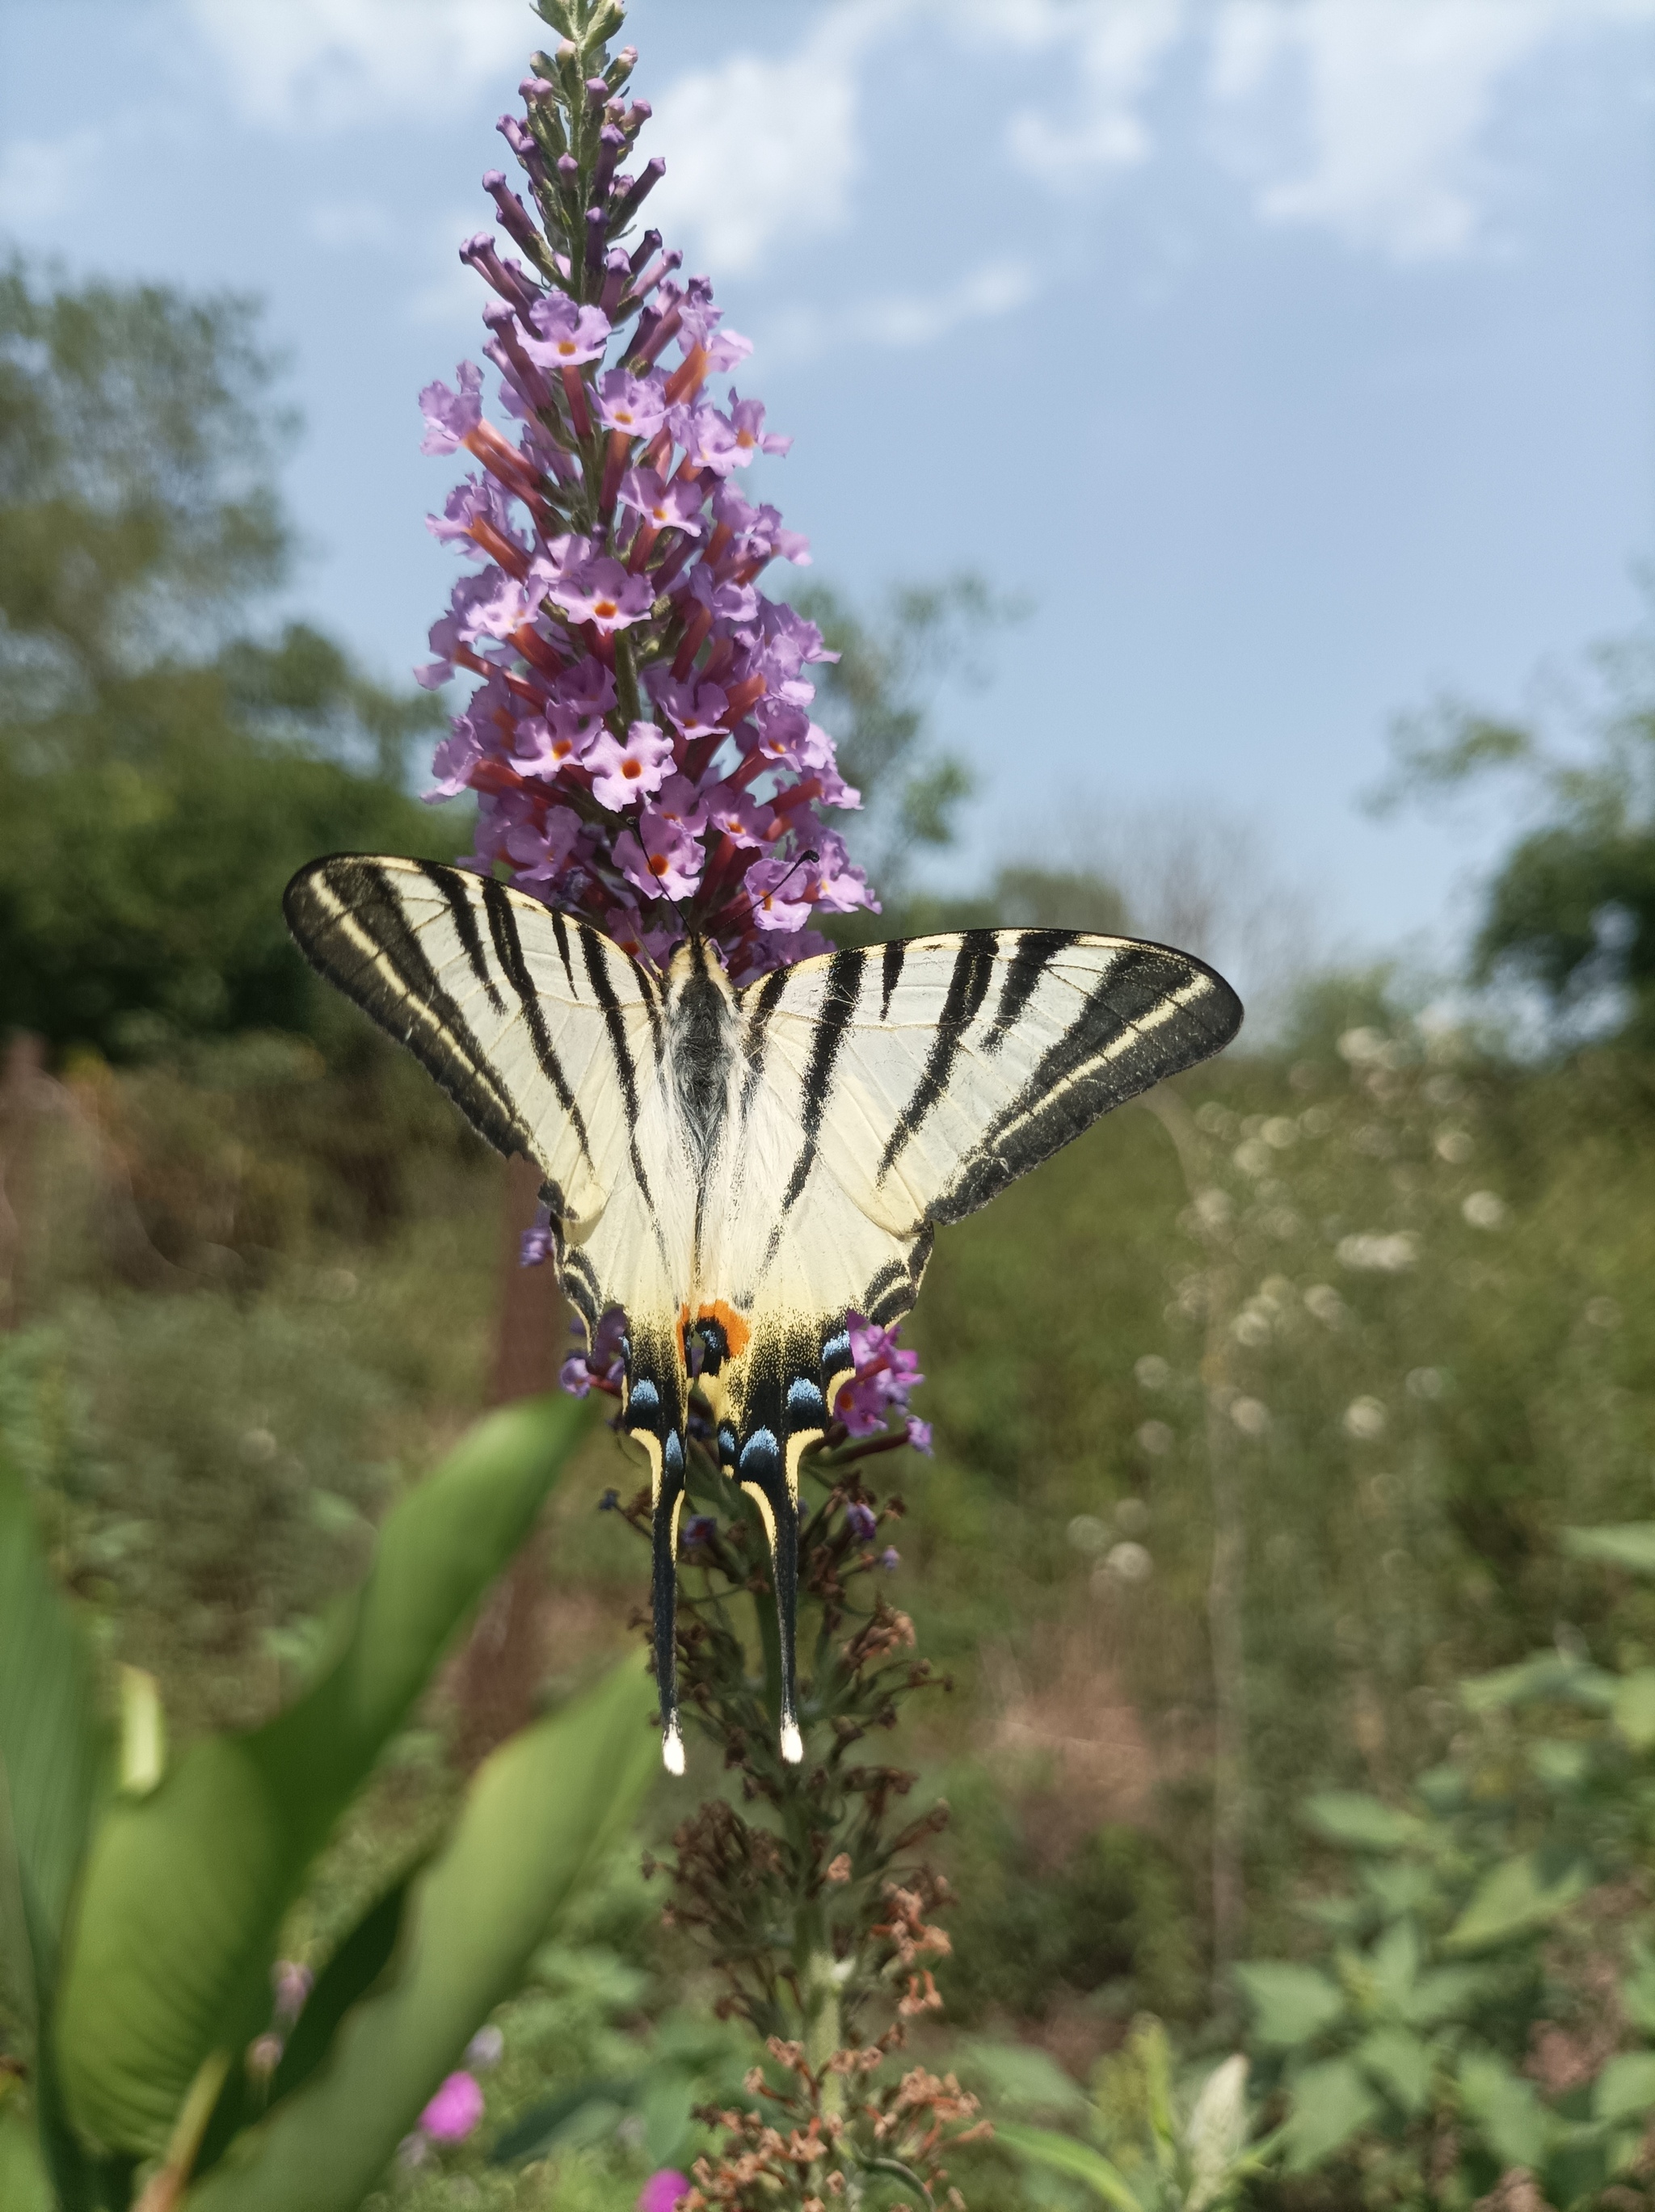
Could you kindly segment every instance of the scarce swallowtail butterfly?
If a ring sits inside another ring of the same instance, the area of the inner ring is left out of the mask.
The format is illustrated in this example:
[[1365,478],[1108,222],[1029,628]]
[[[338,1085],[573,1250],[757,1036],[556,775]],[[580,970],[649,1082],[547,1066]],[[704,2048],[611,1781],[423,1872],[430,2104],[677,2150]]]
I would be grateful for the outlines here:
[[961,1219],[1122,1102],[1222,1048],[1238,1030],[1242,1007],[1228,984],[1196,958],[1157,945],[1061,929],[971,930],[812,957],[734,988],[712,947],[692,938],[658,975],[592,927],[478,873],[408,859],[336,855],[301,869],[284,894],[289,927],[313,965],[412,1052],[492,1146],[528,1157],[539,1172],[563,1285],[592,1336],[607,1310],[625,1313],[622,1428],[647,1454],[652,1481],[654,1636],[666,1766],[684,1770],[675,1682],[675,1565],[692,1389],[710,1407],[720,1462],[757,1505],[770,1543],[782,1652],[782,1752],[800,1759],[794,1656],[800,1459],[828,1431],[837,1392],[852,1371],[848,1314],[889,1326],[912,1306],[937,1229]]

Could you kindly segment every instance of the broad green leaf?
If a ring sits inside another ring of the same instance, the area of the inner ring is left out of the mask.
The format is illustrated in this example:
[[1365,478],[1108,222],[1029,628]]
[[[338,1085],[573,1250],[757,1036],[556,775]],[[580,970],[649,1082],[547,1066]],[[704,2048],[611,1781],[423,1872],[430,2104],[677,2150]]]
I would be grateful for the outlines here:
[[1530,1741],[1524,1748],[1529,1767],[1541,1784],[1556,1796],[1577,1793],[1588,1781],[1595,1757],[1595,1747],[1591,1742],[1577,1739],[1543,1737]]
[[1417,1862],[1368,1860],[1361,1865],[1361,1886],[1387,1920],[1427,1908],[1434,1897],[1435,1881],[1431,1868]]
[[1445,1940],[1445,1948],[1463,1952],[1483,1948],[1536,1931],[1579,1899],[1591,1883],[1591,1870],[1586,1860],[1576,1857],[1555,1863],[1538,1851],[1505,1860],[1484,1877]]
[[1146,2209],[1119,2169],[1100,2152],[1071,2136],[1018,2123],[995,2123],[995,2141],[1020,2156],[1081,2181],[1118,2212],[1146,2212]]
[[638,2106],[644,2130],[642,2149],[651,2168],[676,2166],[691,2131],[691,2109],[698,2096],[692,2076],[670,2069],[652,2069]]
[[1304,1808],[1305,1822],[1328,1840],[1349,1849],[1389,1853],[1420,1839],[1425,1832],[1425,1824],[1416,1816],[1388,1806],[1374,1796],[1352,1791],[1324,1791],[1311,1796]]
[[1290,2086],[1293,2106],[1281,2134],[1287,2172],[1305,2172],[1322,2162],[1353,2136],[1380,2118],[1380,2104],[1353,2060],[1342,2058],[1319,2063],[1299,2074]]
[[211,2169],[239,2130],[300,2087],[327,2057],[336,2029],[347,2010],[366,1993],[391,1962],[415,1869],[411,1868],[390,1890],[375,1900],[325,1966],[284,2045],[278,2065],[257,2105],[245,2067],[232,2067],[199,2148],[192,2170],[198,2178]]
[[56,2212],[55,2200],[33,2126],[22,2112],[15,2109],[15,2099],[0,2103],[0,2205],[7,2212]]
[[1612,1565],[1638,1576],[1655,1576],[1655,1521],[1587,1528],[1567,1528],[1561,1531],[1563,1547],[1567,1555],[1577,1559]]
[[1471,2053],[1461,2058],[1459,2078],[1463,2108],[1476,2123],[1500,2165],[1537,2169],[1543,2161],[1554,2126],[1540,2102],[1531,2084],[1491,2055]]
[[1594,2084],[1592,2107],[1596,2118],[1613,2123],[1643,2120],[1655,2107],[1655,2052],[1640,2051],[1620,2054],[1609,2059]]
[[140,2154],[161,2150],[181,2099],[214,2049],[240,2051],[268,2018],[268,1972],[277,1925],[313,1858],[488,1584],[523,1540],[585,1420],[583,1410],[563,1397],[514,1405],[485,1420],[386,1517],[369,1575],[350,1611],[335,1658],[306,1695],[263,1729],[198,1743],[142,1802],[116,1802],[92,1846],[63,1985],[57,2042],[70,2111],[85,2132],[108,2147]]
[[26,1486],[9,1462],[0,1455],[0,1795],[5,1798],[0,1838],[8,1863],[0,1874],[0,1904],[15,1904],[26,1951],[35,2039],[35,2130],[53,2188],[65,2212],[80,2212],[97,2201],[95,2180],[86,2154],[68,2121],[52,2038],[67,1920],[94,1817],[109,1784],[111,1736],[99,1712],[91,1656],[52,1581]]
[[1368,2077],[1386,2091],[1410,2118],[1422,2110],[1429,2100],[1433,2064],[1429,2049],[1421,2039],[1403,2028],[1389,2026],[1378,2028],[1366,2039],[1354,2056]]
[[1079,2114],[1090,2105],[1086,2092],[1047,2052],[1035,2045],[984,2041],[963,2043],[952,2056],[952,2069],[967,2085],[983,2090],[995,2108]]
[[1640,1668],[1622,1678],[1613,1709],[1613,1720],[1615,1729],[1633,1749],[1642,1753],[1655,1747],[1655,1668]]
[[417,1884],[408,1908],[405,1964],[344,2020],[327,2066],[241,2140],[188,2198],[189,2212],[354,2212],[478,2025],[515,1989],[563,1909],[625,1832],[659,1767],[658,1738],[648,1723],[655,1705],[654,1685],[630,1658],[584,1698],[514,1737],[478,1771],[450,1841]]
[[1618,1677],[1588,1662],[1557,1653],[1540,1652],[1514,1665],[1463,1680],[1459,1686],[1460,1698],[1474,1713],[1542,1700],[1571,1703],[1607,1711],[1613,1705],[1618,1688]]
[[110,1737],[99,1713],[91,1656],[52,1579],[29,1497],[21,1475],[0,1456],[0,1749],[25,1926],[38,1998],[47,2001],[55,1982],[64,1924],[94,1814],[106,1781]]
[[1283,1962],[1262,1962],[1236,1966],[1233,1976],[1255,2012],[1253,2040],[1268,2048],[1287,2049],[1309,2042],[1342,2017],[1346,2008],[1343,1993],[1329,1978],[1314,1967]]

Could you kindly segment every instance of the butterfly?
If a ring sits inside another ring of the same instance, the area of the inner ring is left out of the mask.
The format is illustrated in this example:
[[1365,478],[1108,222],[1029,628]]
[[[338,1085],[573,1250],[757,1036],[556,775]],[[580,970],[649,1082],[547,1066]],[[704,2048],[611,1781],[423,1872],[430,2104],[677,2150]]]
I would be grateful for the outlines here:
[[417,1057],[489,1144],[536,1167],[563,1285],[593,1339],[606,1311],[624,1311],[621,1426],[648,1458],[653,1504],[653,1630],[666,1767],[684,1771],[675,1674],[675,1570],[692,1389],[710,1407],[719,1462],[757,1505],[770,1546],[782,1636],[781,1753],[800,1759],[794,1657],[800,1460],[828,1431],[837,1393],[854,1370],[848,1316],[889,1326],[912,1306],[937,1231],[972,1212],[1116,1105],[1225,1047],[1243,1012],[1231,987],[1197,958],[1154,944],[1061,929],[970,930],[829,952],[733,988],[713,945],[692,936],[657,973],[587,924],[484,875],[424,860],[339,854],[301,868],[283,895],[288,925],[311,964]]

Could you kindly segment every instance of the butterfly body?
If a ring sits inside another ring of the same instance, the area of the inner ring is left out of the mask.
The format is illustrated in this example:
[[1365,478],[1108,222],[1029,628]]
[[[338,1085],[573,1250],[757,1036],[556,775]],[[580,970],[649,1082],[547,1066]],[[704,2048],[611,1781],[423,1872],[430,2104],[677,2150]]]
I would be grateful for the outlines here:
[[1241,1019],[1234,994],[1202,963],[1166,948],[1062,930],[977,931],[833,952],[733,987],[712,945],[692,937],[658,975],[590,927],[492,880],[434,863],[341,855],[301,870],[285,895],[289,925],[313,963],[418,1056],[490,1142],[538,1164],[563,1283],[591,1334],[611,1308],[624,1313],[623,1427],[647,1455],[652,1480],[656,1661],[667,1765],[682,1771],[672,1664],[675,1565],[692,1389],[710,1407],[720,1460],[758,1508],[771,1547],[782,1631],[783,1754],[800,1756],[793,1660],[800,1465],[828,1430],[837,1395],[852,1371],[849,1315],[889,1326],[912,1306],[937,1228],[964,1217],[1117,1103],[1226,1044]]

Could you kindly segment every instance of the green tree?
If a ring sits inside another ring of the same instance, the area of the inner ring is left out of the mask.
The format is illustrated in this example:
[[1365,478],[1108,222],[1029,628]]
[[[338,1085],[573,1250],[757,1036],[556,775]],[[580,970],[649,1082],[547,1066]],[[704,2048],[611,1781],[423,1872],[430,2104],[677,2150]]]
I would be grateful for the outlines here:
[[1530,724],[1501,719],[1453,700],[1400,726],[1396,742],[1397,773],[1375,802],[1382,811],[1405,799],[1433,799],[1500,773],[1520,781],[1534,817],[1506,852],[1488,884],[1473,958],[1478,981],[1512,976],[1536,984],[1564,1024],[1618,1006],[1619,1027],[1628,1042],[1655,1042],[1655,628],[1597,654],[1595,696],[1581,714],[1576,741],[1561,747]]
[[301,623],[262,641],[248,625],[287,570],[291,542],[272,477],[290,422],[271,402],[277,365],[260,343],[253,304],[231,295],[192,297],[161,287],[52,286],[15,264],[0,274],[0,1022],[121,1055],[170,1036],[264,1025],[307,1030],[317,1018],[311,982],[284,938],[279,891],[295,866],[332,846],[455,851],[458,824],[425,812],[402,785],[408,744],[440,718],[435,701],[387,692],[362,677],[339,647]]

